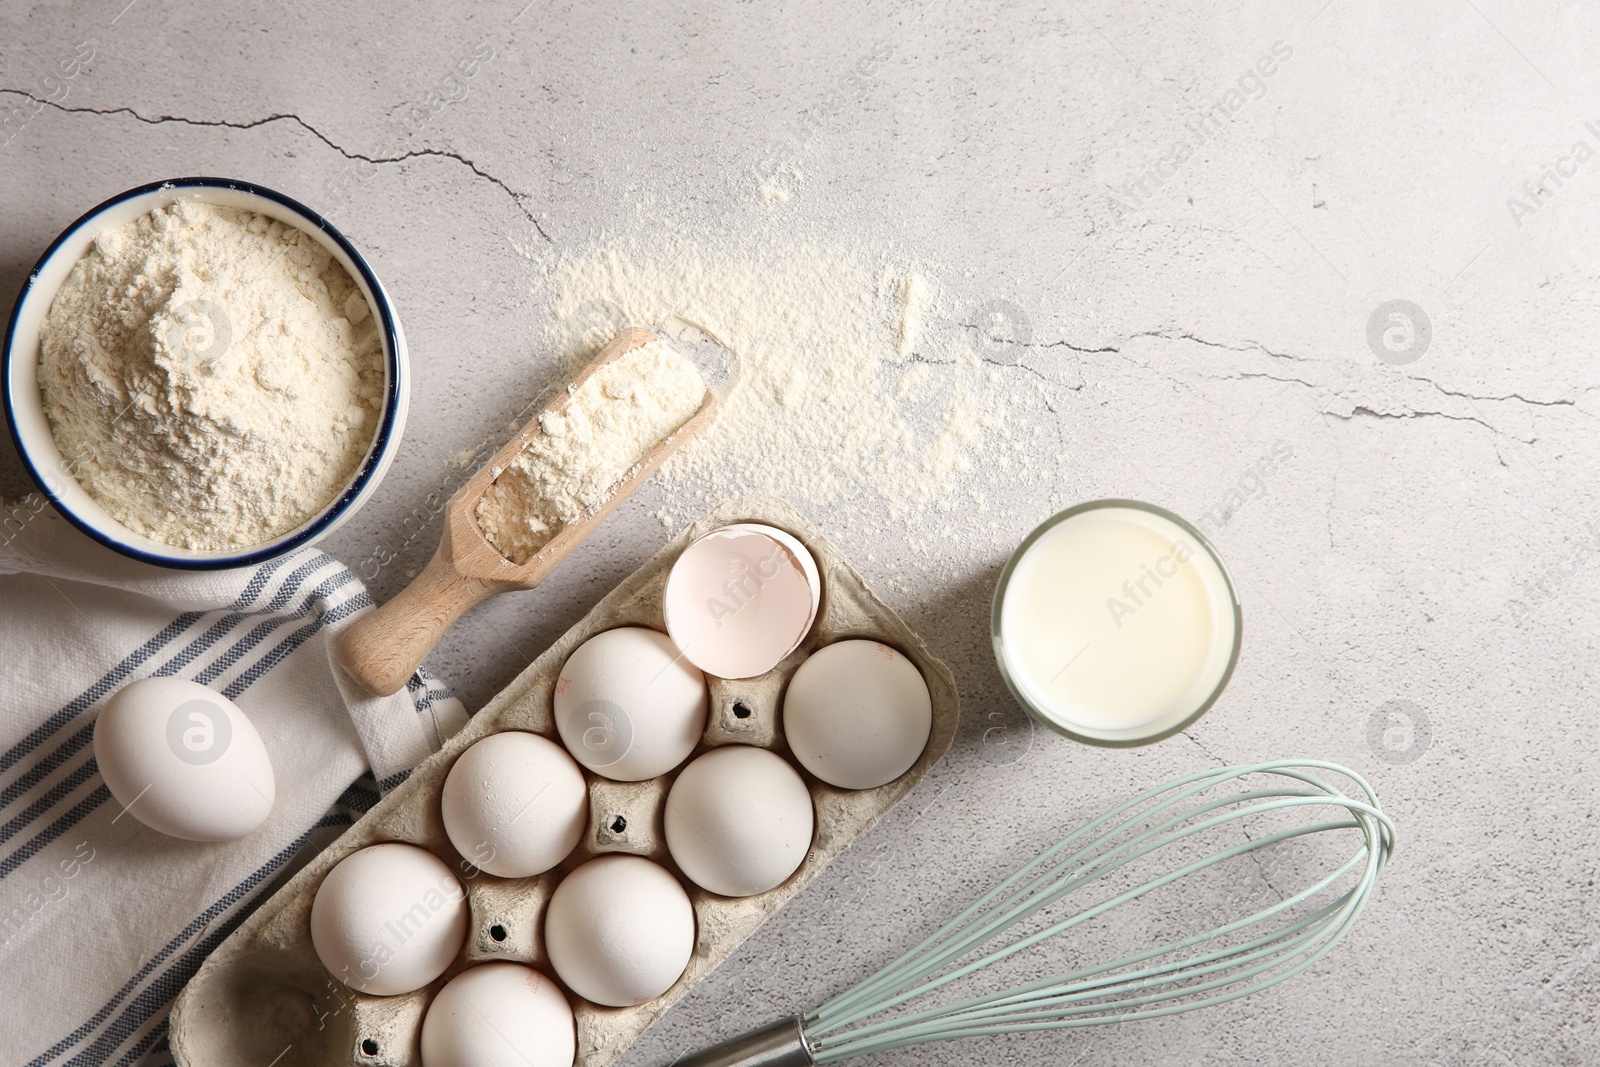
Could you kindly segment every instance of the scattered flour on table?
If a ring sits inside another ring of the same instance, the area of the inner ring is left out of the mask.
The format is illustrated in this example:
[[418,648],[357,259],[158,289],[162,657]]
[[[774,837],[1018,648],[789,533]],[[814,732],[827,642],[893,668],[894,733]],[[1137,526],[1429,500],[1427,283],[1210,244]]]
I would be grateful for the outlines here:
[[761,199],[771,204],[782,204],[790,201],[792,194],[790,186],[804,182],[805,175],[796,167],[780,168],[780,170],[758,181],[757,190]]
[[56,294],[41,329],[40,382],[47,416],[65,464],[85,490],[120,523],[154,540],[194,550],[221,550],[257,544],[288,533],[328,505],[356,474],[372,439],[384,395],[385,375],[381,342],[364,296],[341,265],[312,236],[253,212],[181,200],[99,236]]
[[564,527],[606,502],[616,484],[644,459],[654,446],[670,436],[696,413],[705,398],[705,382],[694,365],[660,340],[629,351],[603,367],[569,393],[560,411],[546,410],[539,417],[541,431],[491,483],[475,511],[476,520],[485,537],[504,557],[520,565],[527,562]]
[[585,250],[543,261],[553,344],[571,363],[581,363],[619,329],[633,324],[665,332],[694,354],[724,349],[732,368],[725,384],[711,377],[722,402],[713,423],[666,462],[656,479],[668,504],[657,514],[670,527],[721,499],[747,492],[769,492],[813,509],[861,506],[869,518],[899,520],[933,509],[974,518],[989,505],[967,476],[980,461],[988,473],[1049,492],[1058,458],[1054,424],[1041,426],[1036,414],[1050,402],[1036,377],[983,362],[972,325],[960,322],[934,278],[845,245],[796,245],[758,235],[737,245],[658,233],[646,240],[604,239]]
[[900,280],[900,313],[897,328],[896,360],[902,363],[911,358],[921,337],[924,317],[928,311],[931,300],[931,293],[926,277],[917,273],[909,273]]

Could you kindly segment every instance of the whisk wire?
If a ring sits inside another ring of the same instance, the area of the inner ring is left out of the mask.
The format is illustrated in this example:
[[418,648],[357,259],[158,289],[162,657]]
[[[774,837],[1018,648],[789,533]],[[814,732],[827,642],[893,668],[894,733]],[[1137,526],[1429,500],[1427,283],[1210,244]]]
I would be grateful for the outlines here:
[[[804,1017],[803,1026],[816,1064],[949,1037],[1073,1027],[1160,1017],[1232,1000],[1269,987],[1311,966],[1338,942],[1365,905],[1394,846],[1394,828],[1365,779],[1342,767],[1321,761],[1278,761],[1196,773],[1144,792],[1095,818],[1029,861],[900,958]],[[859,1026],[865,1018],[925,995],[1175,881],[1260,849],[1316,833],[1359,829],[1363,845],[1332,872],[1310,886],[1248,916],[1159,947],[1008,990]],[[1067,895],[1165,847],[1234,822],[1296,807],[1342,807],[1349,817],[1293,827],[1254,837],[1151,880],[957,966],[951,966]],[[1359,867],[1356,883],[1327,905],[1251,939],[1172,959],[1280,917],[1318,897]],[[1150,821],[1203,792],[1251,774],[1271,775],[1300,784],[1256,789],[1206,799],[1151,826]],[[1321,779],[1314,771],[1332,771],[1356,782],[1365,799],[1352,798]]]
[[[1042,885],[1054,884],[1060,868],[1147,818],[1221,782],[1256,771],[1292,778],[1317,788],[1316,796],[1344,795],[1310,774],[1293,769],[1295,764],[1282,762],[1245,768],[1198,772],[1154,788],[1125,801],[1082,826],[1028,862],[912,950],[825,1007],[842,1010],[852,1001],[869,1001],[887,981],[900,984],[894,976],[904,973],[904,965],[927,949],[946,940],[951,932],[961,929],[965,922],[1022,880],[1031,871],[1049,861],[1076,840],[1163,793],[1174,794],[1161,803],[1134,815],[1036,878],[1011,899],[1022,902]],[[1170,826],[1202,813],[1237,801],[1239,797],[1219,799],[1170,821]],[[1313,760],[1299,765],[1343,771],[1336,765]],[[1374,793],[1358,775],[1349,776],[1360,782],[1370,801],[1377,802]],[[1245,797],[1282,796],[1281,790],[1262,790]],[[1161,830],[1159,826],[1127,844],[1133,844]],[[1060,888],[1057,899],[1077,885]]]
[[[1231,971],[1280,951],[1284,942],[1297,953],[1300,946],[1316,940],[1323,933],[1320,927],[1297,936],[1292,936],[1344,907],[1343,899],[1287,928],[1250,943],[1187,959],[1175,967],[1157,967],[1089,982],[1068,980],[1105,972],[1107,966],[1086,969],[1037,983],[1011,994],[993,994],[947,1008],[928,1010],[909,1017],[851,1031],[852,1040],[892,1028],[903,1035],[915,1027],[908,1025],[931,1020],[952,1024],[994,1017],[1002,1011],[1008,1020],[1061,1017],[1053,1005],[1071,1005],[1084,1000],[1102,998],[1123,990],[1133,991],[1222,971]],[[1204,983],[1191,983],[1176,989],[1153,992],[1121,1003],[1131,1005],[1187,996],[1232,983],[1281,965],[1285,958],[1281,956],[1265,964]],[[1083,1004],[1067,1013],[1078,1014],[1104,1010],[1104,1004]],[[1013,1005],[1027,1005],[1028,1011],[1012,1011]],[[941,1032],[948,1032],[960,1026],[937,1026]]]
[[[1122,894],[976,960],[930,983],[905,988],[969,953],[976,946],[1020,922],[1082,886],[1167,845],[1244,816],[1307,803],[1302,799],[1288,798],[1216,816],[1167,837],[1136,847],[1150,838],[1185,822],[1194,812],[1210,810],[1264,794],[1240,794],[1207,804],[1135,837],[1067,879],[1056,882],[1061,871],[1086,852],[1121,831],[1121,827],[1056,864],[1013,898],[1018,903],[993,915],[973,930],[962,932],[960,918],[942,928],[948,940],[934,953],[917,958],[916,949],[901,958],[901,966],[888,968],[882,980],[905,990],[891,999],[834,1019],[833,1026],[847,1025],[856,1018],[898,1005],[1032,946],[1122,904],[1196,872],[1248,852],[1295,837],[1333,829],[1356,827],[1354,822],[1325,823],[1283,831],[1236,846],[1190,864]],[[1029,899],[1039,885],[1047,883],[1055,888]],[[876,991],[863,985],[862,993],[867,996]],[[1325,798],[1309,802],[1324,805]]]
[[[995,993],[972,999],[951,1009],[925,1012],[920,1015],[951,1014],[980,1005],[1023,1003],[1035,998],[1035,992],[1041,990],[1059,990],[1063,983],[1072,982],[1153,958],[1174,953],[1265,920],[1313,896],[1348,872],[1362,857],[1358,854],[1327,877],[1307,889],[1268,908],[1214,930],[1187,938],[1182,941],[1052,978],[1040,980],[1007,992]],[[1282,940],[1339,908],[1337,903],[1286,928],[1244,944],[1229,947],[1184,961],[1179,967],[1197,966],[1232,957],[1242,957],[1259,946]],[[1153,967],[1099,983],[1078,983],[1085,986],[1114,985],[1171,971],[1170,967]],[[1234,959],[1219,966],[1236,967],[1243,959]]]
[[[1062,1012],[1056,1010],[1022,1013],[978,1013],[952,1018],[943,1012],[929,1012],[928,1016],[943,1016],[955,1025],[928,1025],[894,1028],[893,1039],[873,1041],[861,1040],[866,1030],[852,1031],[844,1042],[815,1053],[815,1062],[820,1064],[867,1053],[951,1038],[1077,1027],[1155,1018],[1231,1001],[1273,985],[1308,968],[1328,952],[1343,935],[1342,929],[1296,965],[1272,976],[1269,980],[1223,994],[1161,1008],[1082,1018],[1070,1017],[1106,1009],[1100,1003]],[[1125,1009],[1153,1002],[1191,996],[1196,992],[1235,984],[1242,977],[1249,977],[1280,965],[1281,960],[1211,982],[1118,1002]],[[960,1025],[967,1018],[1003,1020],[979,1025]],[[1297,945],[1320,935],[1320,929],[1296,940]],[[1041,1022],[1027,1021],[1036,1018],[1049,1020]],[[1337,909],[1331,906],[1323,915]]]
[[[1067,1003],[1151,984],[1146,979],[1165,974],[1163,981],[1173,981],[1173,970],[1183,970],[1185,978],[1238,967],[1254,958],[1278,950],[1275,944],[1336,909],[1338,905],[1254,941],[1193,957],[1177,965],[1166,964],[1091,982],[1082,980],[1159,956],[1167,956],[1265,920],[1313,896],[1343,876],[1363,857],[1358,854],[1320,882],[1269,908],[1214,930],[1118,960],[1038,981],[1009,991],[978,997],[946,1009],[932,1009],[895,1020],[869,1025],[852,1032],[855,1037],[912,1024],[927,1018],[951,1018],[974,1011],[1037,1003]],[[1044,939],[1083,919],[1154,889],[1158,883],[1154,881],[1022,941],[972,963],[935,982],[926,983],[882,1005],[888,1007],[909,1000]],[[1315,830],[1284,831],[1188,867],[1161,881],[1168,881],[1240,853]],[[1351,827],[1356,823],[1322,824],[1322,828]],[[1191,985],[1176,996],[1196,991]],[[1237,981],[1240,975],[1231,975],[1225,982]],[[1065,989],[1082,991],[1062,996]],[[849,1025],[847,1020],[838,1020],[836,1025]]]

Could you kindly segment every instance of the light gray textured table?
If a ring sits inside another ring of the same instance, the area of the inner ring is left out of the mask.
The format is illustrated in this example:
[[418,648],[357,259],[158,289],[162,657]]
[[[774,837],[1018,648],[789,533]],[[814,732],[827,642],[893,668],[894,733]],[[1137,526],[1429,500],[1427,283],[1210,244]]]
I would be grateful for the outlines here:
[[[1600,250],[1596,14],[1580,6],[1437,0],[1403,6],[1344,0],[1194,6],[1098,3],[743,5],[402,4],[380,15],[293,0],[238,5],[112,0],[76,5],[11,0],[0,9],[0,103],[17,108],[0,154],[0,291],[9,297],[50,238],[92,203],[141,182],[193,172],[248,178],[318,205],[354,186],[335,219],[373,261],[402,310],[417,382],[405,446],[379,498],[324,547],[352,564],[402,526],[448,462],[526,402],[540,303],[513,240],[568,248],[629,224],[641,189],[712,228],[753,198],[752,166],[801,128],[806,185],[788,210],[842,233],[865,217],[960,273],[952,283],[972,307],[1007,300],[1029,316],[1034,342],[1005,373],[1040,375],[1056,389],[1065,466],[1049,499],[1021,498],[992,467],[971,475],[998,505],[999,530],[949,543],[924,579],[906,541],[934,528],[816,518],[957,673],[968,721],[962,740],[925,785],[644,1038],[626,1062],[645,1065],[814,1002],[856,978],[1008,862],[1130,788],[1223,761],[1315,754],[1366,770],[1401,827],[1401,846],[1375,904],[1338,952],[1308,975],[1252,1001],[1148,1025],[958,1044],[878,1058],[901,1064],[1575,1064],[1600,1062],[1596,800],[1595,647],[1600,587],[1594,509],[1600,366],[1592,356]],[[988,596],[1005,553],[1033,524],[1066,502],[1111,495],[1147,498],[1210,522],[1245,602],[1246,653],[1223,703],[1188,734],[1138,752],[1098,752],[1024,728],[988,653]],[[486,605],[457,628],[431,662],[475,708],[665,539],[647,488],[539,592]],[[1231,90],[1227,120],[1181,163],[1171,145]],[[432,549],[438,518],[375,583],[386,598]],[[486,41],[494,52],[460,91],[445,78]],[[1408,300],[1428,317],[1425,334],[1387,316],[1389,300]],[[1280,42],[1290,53],[1267,79],[1249,74]],[[27,488],[7,448],[0,494]],[[70,79],[57,71],[86,41],[95,55]],[[864,80],[848,72],[874,50],[889,56]],[[989,725],[1010,727],[1005,753],[980,740]]]

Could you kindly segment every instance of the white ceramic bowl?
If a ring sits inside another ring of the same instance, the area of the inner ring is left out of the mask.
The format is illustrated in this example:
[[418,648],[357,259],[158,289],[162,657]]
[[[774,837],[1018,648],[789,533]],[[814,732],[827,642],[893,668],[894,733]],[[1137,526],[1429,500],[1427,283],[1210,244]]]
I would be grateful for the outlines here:
[[[56,239],[34,267],[16,303],[0,360],[5,412],[12,438],[33,480],[65,518],[94,539],[127,556],[166,567],[201,570],[253,565],[324,537],[346,522],[373,494],[397,451],[408,408],[410,381],[406,343],[392,303],[365,259],[325,218],[283,194],[239,180],[197,177],[174,179],[135,188],[111,198],[83,215]],[[38,381],[40,327],[60,286],[98,236],[181,198],[252,211],[296,227],[320,242],[356,281],[380,326],[386,370],[386,393],[374,437],[356,474],[332,502],[297,528],[273,540],[241,549],[199,551],[176,547],[138,534],[111,517],[75,480],[56,445],[43,406]]]

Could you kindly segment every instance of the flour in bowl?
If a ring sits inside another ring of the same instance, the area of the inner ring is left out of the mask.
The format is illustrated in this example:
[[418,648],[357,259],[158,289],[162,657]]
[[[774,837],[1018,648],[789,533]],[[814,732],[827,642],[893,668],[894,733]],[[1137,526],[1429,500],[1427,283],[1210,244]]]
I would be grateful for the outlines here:
[[290,225],[247,211],[181,199],[100,236],[59,289],[41,328],[39,376],[44,405],[58,449],[84,489],[118,522],[154,540],[188,549],[218,551],[261,544],[294,530],[330,504],[355,476],[374,436],[386,388],[382,341],[365,297],[347,272],[318,241]]

